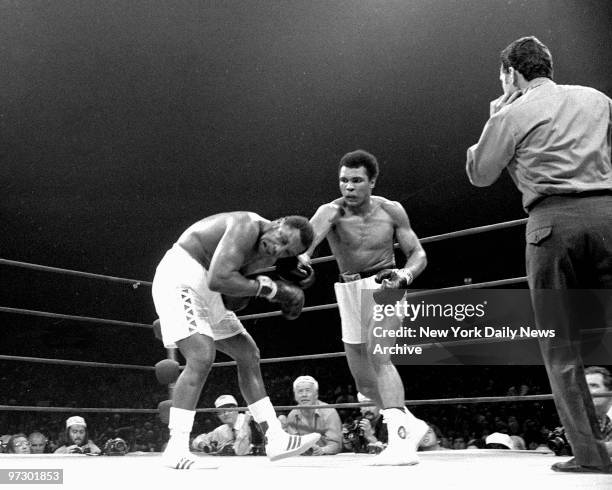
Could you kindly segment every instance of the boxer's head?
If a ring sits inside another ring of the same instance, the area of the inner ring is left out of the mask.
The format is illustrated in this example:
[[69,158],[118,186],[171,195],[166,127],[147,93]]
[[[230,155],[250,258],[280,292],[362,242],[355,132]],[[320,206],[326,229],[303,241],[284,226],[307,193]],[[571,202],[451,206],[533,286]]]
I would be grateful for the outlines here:
[[[612,377],[610,373],[606,368],[597,366],[591,366],[586,368],[585,369],[586,381],[591,394],[601,393],[608,391],[612,391]],[[597,415],[601,416],[609,411],[612,406],[612,398],[602,397],[593,398],[593,402]]]
[[298,405],[311,405],[317,402],[319,386],[317,381],[311,376],[300,376],[294,380],[293,384],[294,396]]
[[548,48],[534,36],[528,36],[515,40],[502,51],[500,55],[501,61],[500,79],[503,74],[509,75],[511,79],[507,79],[505,83],[516,83],[517,72],[521,74],[527,82],[539,77],[553,78],[553,67],[552,56]]
[[377,159],[371,154],[363,150],[357,150],[346,154],[342,157],[339,163],[339,183],[340,191],[344,199],[347,206],[356,207],[364,203],[370,196],[375,186],[379,170]]
[[74,445],[81,446],[85,445],[88,441],[87,425],[85,421],[82,417],[78,416],[74,416],[66,419],[66,437],[68,445]]
[[286,216],[273,221],[264,227],[260,236],[258,248],[262,254],[279,258],[290,257],[299,255],[306,251],[311,244],[314,238],[314,232],[307,218],[300,216]]

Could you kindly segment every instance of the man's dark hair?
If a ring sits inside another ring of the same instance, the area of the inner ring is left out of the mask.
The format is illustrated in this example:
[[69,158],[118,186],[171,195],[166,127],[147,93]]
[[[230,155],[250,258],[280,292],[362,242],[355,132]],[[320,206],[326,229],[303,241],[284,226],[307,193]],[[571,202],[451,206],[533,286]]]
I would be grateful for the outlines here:
[[608,391],[612,391],[612,376],[608,369],[598,366],[590,366],[584,369],[585,375],[592,374],[601,374],[603,379],[604,386]]
[[359,149],[354,151],[353,151],[346,154],[341,158],[338,167],[338,172],[342,167],[353,168],[357,168],[364,167],[368,176],[369,180],[371,180],[377,177],[379,172],[379,166],[376,157],[370,153],[364,150]]
[[539,77],[553,78],[553,67],[552,56],[549,49],[543,43],[533,36],[519,38],[513,42],[502,51],[500,57],[504,72],[508,72],[510,67],[514,68],[524,76],[525,80],[529,81]]
[[302,216],[292,215],[280,219],[285,224],[299,230],[300,234],[301,241],[304,246],[304,251],[308,249],[312,243],[314,239],[314,232],[312,227],[308,219]]

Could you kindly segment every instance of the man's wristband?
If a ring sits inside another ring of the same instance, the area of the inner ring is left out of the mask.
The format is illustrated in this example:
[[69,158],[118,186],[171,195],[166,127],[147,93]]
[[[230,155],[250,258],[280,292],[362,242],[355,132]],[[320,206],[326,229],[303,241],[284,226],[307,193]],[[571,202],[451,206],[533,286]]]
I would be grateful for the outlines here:
[[402,268],[404,269],[398,269],[397,272],[398,276],[399,276],[406,281],[408,285],[412,283],[414,279],[414,277],[411,271],[407,268]]
[[277,284],[272,279],[267,276],[260,275],[255,278],[258,283],[258,288],[256,293],[256,297],[263,297],[269,300],[273,299],[277,293],[278,289]]

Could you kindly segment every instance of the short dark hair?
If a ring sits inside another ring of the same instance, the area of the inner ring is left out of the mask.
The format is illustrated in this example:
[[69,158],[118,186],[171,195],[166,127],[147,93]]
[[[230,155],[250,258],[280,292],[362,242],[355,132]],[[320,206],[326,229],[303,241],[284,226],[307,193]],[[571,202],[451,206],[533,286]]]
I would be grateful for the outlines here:
[[300,236],[301,241],[304,246],[304,251],[308,249],[312,243],[314,239],[314,232],[312,226],[307,218],[302,216],[294,215],[282,217],[279,221],[281,221],[285,224],[299,230]]
[[601,374],[602,376],[604,385],[607,390],[612,391],[612,376],[608,369],[598,366],[590,366],[584,369],[585,375],[592,374]]
[[515,40],[503,50],[500,55],[502,67],[505,72],[508,72],[510,67],[520,72],[527,81],[540,77],[553,78],[553,65],[552,56],[547,46],[533,36],[528,36]]
[[338,172],[342,167],[353,168],[357,168],[364,167],[368,176],[369,180],[371,180],[377,177],[379,172],[379,166],[376,157],[370,153],[364,150],[359,149],[345,154],[340,160],[338,167]]

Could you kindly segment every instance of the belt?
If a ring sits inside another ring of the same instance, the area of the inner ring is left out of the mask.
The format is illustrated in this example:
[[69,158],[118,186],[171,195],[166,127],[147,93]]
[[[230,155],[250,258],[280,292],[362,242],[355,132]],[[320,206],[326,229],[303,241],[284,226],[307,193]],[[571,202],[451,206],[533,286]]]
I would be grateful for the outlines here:
[[339,274],[339,283],[345,283],[352,282],[363,279],[373,276],[377,274],[384,269],[392,268],[395,266],[390,266],[374,269],[368,270],[356,273],[343,273]]
[[540,197],[529,205],[526,210],[529,212],[533,210],[534,208],[550,198],[556,197],[559,198],[586,198],[591,197],[612,195],[612,189],[598,189],[600,190],[595,190],[572,193],[555,194],[549,195],[544,195]]

